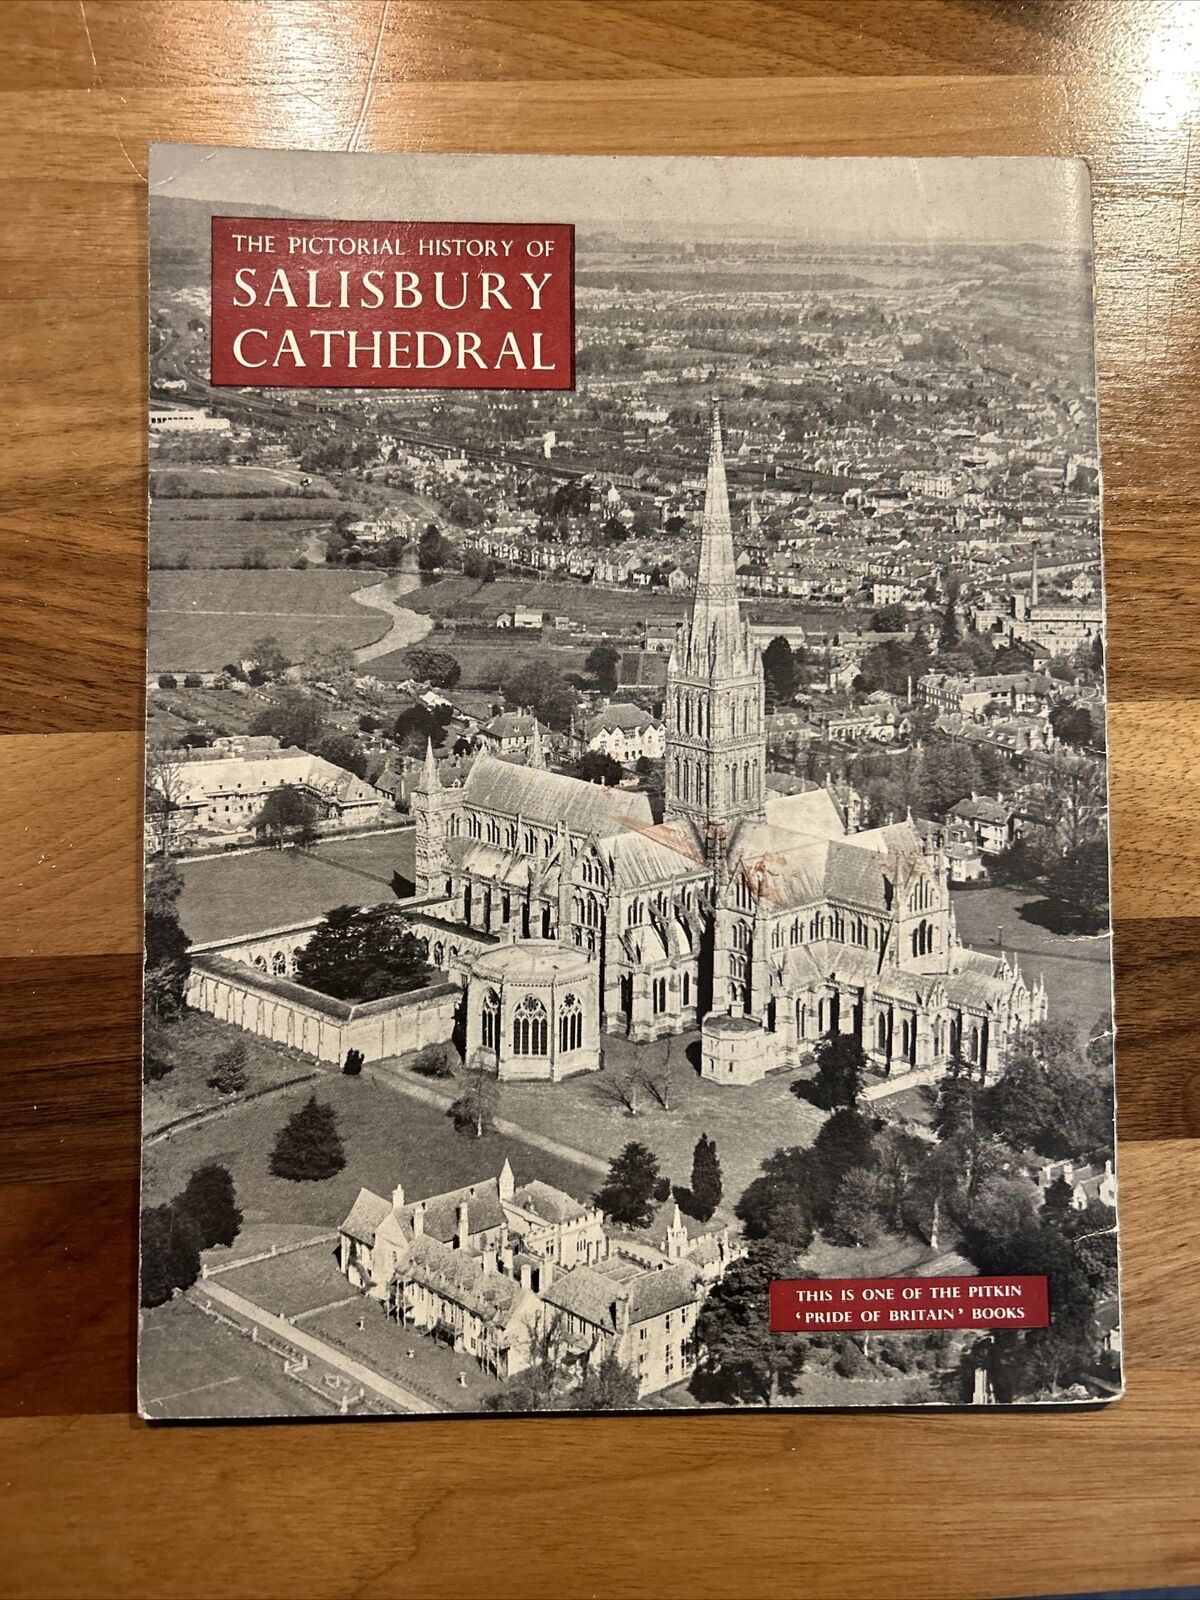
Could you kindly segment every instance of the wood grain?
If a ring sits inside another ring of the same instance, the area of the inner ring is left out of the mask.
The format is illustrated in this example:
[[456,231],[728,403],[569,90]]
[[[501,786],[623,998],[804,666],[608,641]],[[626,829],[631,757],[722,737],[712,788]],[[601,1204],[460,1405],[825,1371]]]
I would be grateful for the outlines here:
[[[989,4],[987,0],[369,0],[8,1],[0,10],[0,374],[9,401],[0,453],[0,905],[0,1502],[0,1593],[16,1596],[727,1596],[985,1596],[1200,1581],[1196,1429],[1200,1424],[1200,847],[1194,774],[1200,733],[1200,428],[1196,370],[1200,301],[1200,190],[1194,153],[1200,8],[1138,0],[1103,6]],[[1104,449],[1128,1397],[1106,1411],[1070,1416],[809,1415],[344,1426],[149,1429],[131,1420],[137,1135],[138,745],[144,663],[145,172],[150,138],[325,148],[820,154],[1085,154],[1092,165],[1096,199],[1098,353]]]

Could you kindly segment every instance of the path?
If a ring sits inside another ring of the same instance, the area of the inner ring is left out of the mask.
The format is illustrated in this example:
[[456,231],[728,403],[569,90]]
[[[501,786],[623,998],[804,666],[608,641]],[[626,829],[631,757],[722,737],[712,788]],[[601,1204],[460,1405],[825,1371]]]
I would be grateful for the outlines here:
[[198,1298],[208,1297],[288,1343],[292,1344],[366,1388],[370,1389],[401,1411],[413,1414],[432,1415],[441,1414],[442,1409],[373,1370],[281,1317],[267,1311],[209,1278],[201,1281],[191,1293]]
[[354,650],[355,664],[361,666],[373,660],[410,646],[426,636],[432,629],[432,619],[397,605],[396,597],[420,587],[420,578],[414,574],[398,574],[378,583],[353,591],[351,599],[362,606],[383,611],[392,618],[392,626],[382,639]]
[[[496,1132],[561,1159],[586,1168],[606,1177],[610,1168],[609,1161],[556,1140],[505,1118],[495,1118],[493,1125]],[[456,1096],[413,1081],[398,1068],[378,1062],[366,1065],[364,1072],[386,1086],[444,1111]]]

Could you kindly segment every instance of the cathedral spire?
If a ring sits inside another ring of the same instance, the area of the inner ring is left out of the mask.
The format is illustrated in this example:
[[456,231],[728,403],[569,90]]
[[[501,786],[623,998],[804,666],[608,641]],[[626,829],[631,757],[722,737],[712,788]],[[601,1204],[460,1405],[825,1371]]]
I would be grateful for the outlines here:
[[719,402],[714,399],[712,406],[708,468],[697,578],[689,634],[690,649],[714,663],[729,657],[737,646],[741,630],[737,596],[736,574]]
[[437,763],[430,737],[427,741],[427,748],[423,764],[420,786],[427,792],[433,792],[441,788],[441,783]]

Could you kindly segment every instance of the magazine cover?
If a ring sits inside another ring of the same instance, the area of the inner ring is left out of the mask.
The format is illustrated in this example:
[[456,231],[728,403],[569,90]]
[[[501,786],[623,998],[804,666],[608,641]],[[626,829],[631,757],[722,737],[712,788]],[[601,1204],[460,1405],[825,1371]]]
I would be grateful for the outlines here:
[[1088,170],[1072,161],[498,157],[312,153],[156,146],[150,174],[146,932],[140,1411],[149,1419],[1094,1403],[1120,1394],[1101,542]]

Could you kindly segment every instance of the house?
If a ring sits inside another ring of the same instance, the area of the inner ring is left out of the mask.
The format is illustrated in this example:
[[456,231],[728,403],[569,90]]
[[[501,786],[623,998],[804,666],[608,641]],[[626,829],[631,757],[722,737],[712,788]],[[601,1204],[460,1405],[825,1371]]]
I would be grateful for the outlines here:
[[549,730],[529,712],[507,712],[497,716],[480,728],[480,736],[483,748],[494,754],[510,757],[517,756],[529,756],[535,740],[548,734]]
[[631,704],[609,703],[585,721],[578,735],[580,747],[586,751],[602,751],[622,766],[631,766],[643,758],[654,760],[662,759],[665,754],[665,725],[641,707]]
[[578,1378],[611,1352],[638,1378],[639,1395],[652,1394],[688,1377],[696,1364],[695,1323],[708,1288],[721,1277],[733,1254],[727,1227],[685,1221],[675,1205],[664,1207],[645,1229],[630,1233],[609,1230],[599,1209],[537,1179],[518,1186],[507,1159],[498,1175],[427,1198],[410,1201],[398,1183],[389,1200],[363,1188],[339,1229],[339,1265],[353,1287],[382,1302],[391,1318],[469,1354],[498,1379],[510,1378],[529,1367],[540,1334],[550,1334],[565,1376]]
[[1001,800],[981,797],[973,793],[969,799],[964,799],[951,808],[950,817],[969,825],[983,854],[1000,854],[1013,842],[1015,832],[1013,807]]
[[[197,842],[205,836],[237,835],[252,826],[270,793],[283,788],[293,788],[311,802],[320,823],[347,826],[361,825],[378,819],[391,797],[336,764],[296,747],[281,748],[273,736],[222,738],[211,748],[172,752],[170,761],[159,761],[150,782],[171,809],[170,833],[174,844]],[[147,838],[153,838],[161,830],[161,811],[146,817]]]

